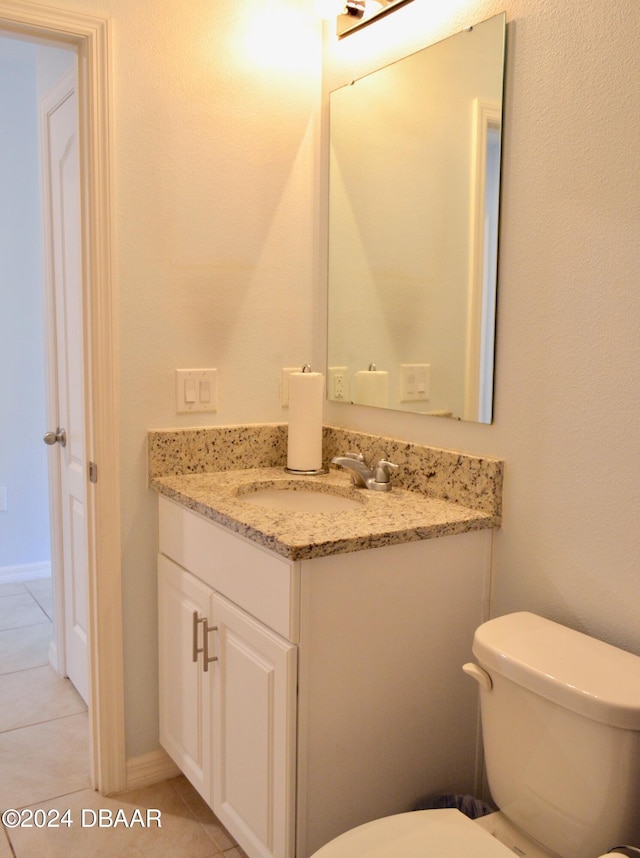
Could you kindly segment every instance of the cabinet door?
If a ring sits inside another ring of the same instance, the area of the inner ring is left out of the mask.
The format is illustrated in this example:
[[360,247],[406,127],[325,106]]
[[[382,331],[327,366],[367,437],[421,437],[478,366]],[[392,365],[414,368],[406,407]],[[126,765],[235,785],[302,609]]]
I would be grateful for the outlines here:
[[210,707],[211,687],[211,670],[204,672],[203,667],[203,646],[204,624],[198,619],[211,617],[211,588],[161,554],[158,561],[159,639],[160,743],[206,801],[210,804],[212,800]]
[[216,593],[213,597],[218,659],[214,673],[214,812],[249,855],[264,858],[288,858],[293,855],[297,669],[297,647],[271,631]]

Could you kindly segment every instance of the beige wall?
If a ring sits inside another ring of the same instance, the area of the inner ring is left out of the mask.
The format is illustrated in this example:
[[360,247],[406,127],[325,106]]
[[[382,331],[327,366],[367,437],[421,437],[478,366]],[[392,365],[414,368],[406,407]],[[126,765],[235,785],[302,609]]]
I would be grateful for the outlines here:
[[[279,1],[272,17],[261,0],[226,2],[166,0],[111,0],[114,36],[117,279],[120,293],[122,390],[122,498],[127,750],[134,757],[157,747],[156,558],[156,500],[146,487],[146,429],[159,427],[282,420],[278,391],[280,368],[312,361],[315,163],[317,156],[320,46],[317,20],[296,0]],[[174,369],[211,366],[219,369],[219,412],[196,417],[175,415]],[[283,38],[289,27],[296,33],[290,50]]]
[[329,403],[328,422],[471,452],[505,457],[504,525],[494,538],[494,611],[498,614],[521,609],[536,611],[640,653],[640,173],[640,136],[637,129],[640,101],[639,17],[636,0],[623,0],[615,4],[514,0],[440,3],[415,0],[389,17],[338,43],[330,39],[325,46],[324,87],[329,89],[381,59],[422,46],[505,9],[508,19],[506,97],[494,425],[479,426]]
[[[313,360],[313,320],[319,304],[316,227],[321,48],[320,25],[308,0],[281,0],[266,4],[259,0],[134,0],[43,0],[47,4],[111,18],[113,97],[113,169],[116,289],[119,306],[119,352],[121,376],[121,463],[126,735],[128,757],[142,755],[157,748],[156,497],[146,486],[146,433],[149,428],[283,420],[278,388],[281,366],[300,366]],[[219,412],[198,417],[176,415],[174,369],[211,366],[219,369]]]
[[[279,1],[272,17],[261,0],[226,2],[166,0],[111,0],[114,36],[117,281],[120,293],[122,390],[122,500],[127,753],[136,756],[157,747],[156,555],[156,500],[146,487],[146,429],[159,427],[282,420],[278,389],[280,368],[312,362],[315,163],[317,156],[320,46],[317,21],[298,0]],[[219,369],[219,412],[195,418],[175,414],[174,369],[211,366]],[[282,40],[288,28],[295,32],[295,40]]]
[[[640,60],[636,0],[607,5],[535,0],[414,2],[325,52],[325,87],[341,72],[427,44],[506,8],[509,25],[495,423],[490,427],[328,404],[329,422],[472,452],[503,456],[507,460],[504,526],[494,539],[495,608],[498,613],[521,608],[536,610],[640,652],[640,554],[638,518],[640,495],[639,392],[640,364],[638,134]],[[311,0],[65,0],[64,7],[111,17],[113,31],[115,248],[120,321],[123,552],[127,746],[130,757],[152,751],[157,745],[155,499],[146,487],[145,434],[149,427],[280,420],[278,368],[324,359],[319,190],[320,35]],[[200,419],[175,415],[173,370],[216,365],[220,373],[220,412]]]

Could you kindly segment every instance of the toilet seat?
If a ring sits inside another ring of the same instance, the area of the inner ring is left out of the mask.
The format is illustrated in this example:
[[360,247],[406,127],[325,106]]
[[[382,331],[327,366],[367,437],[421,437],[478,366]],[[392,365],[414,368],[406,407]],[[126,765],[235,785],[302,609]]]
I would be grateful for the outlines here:
[[513,852],[455,808],[410,812],[377,819],[346,832],[328,843],[315,852],[312,858],[400,858],[495,858],[513,858]]

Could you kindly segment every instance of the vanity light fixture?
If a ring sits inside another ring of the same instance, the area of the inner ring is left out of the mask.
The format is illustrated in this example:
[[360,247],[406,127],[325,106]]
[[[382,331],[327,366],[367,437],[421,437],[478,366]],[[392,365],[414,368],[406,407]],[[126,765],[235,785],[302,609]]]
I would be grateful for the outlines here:
[[[365,0],[347,0],[341,12],[341,13],[359,19],[364,17],[366,5]],[[379,5],[376,1],[373,5],[377,6]]]
[[316,8],[319,16],[327,19],[336,18],[337,22],[336,31],[339,39],[373,20],[386,14],[407,3],[412,0],[316,0]]

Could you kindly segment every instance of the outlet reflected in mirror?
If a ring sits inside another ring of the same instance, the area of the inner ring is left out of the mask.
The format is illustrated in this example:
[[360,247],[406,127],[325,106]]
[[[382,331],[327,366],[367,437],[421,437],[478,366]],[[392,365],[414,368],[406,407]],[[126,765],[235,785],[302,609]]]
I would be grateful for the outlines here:
[[504,13],[372,73],[330,94],[330,125],[328,309],[328,399],[490,423],[492,412],[505,21]]

